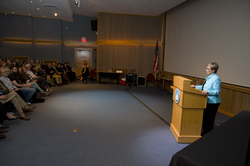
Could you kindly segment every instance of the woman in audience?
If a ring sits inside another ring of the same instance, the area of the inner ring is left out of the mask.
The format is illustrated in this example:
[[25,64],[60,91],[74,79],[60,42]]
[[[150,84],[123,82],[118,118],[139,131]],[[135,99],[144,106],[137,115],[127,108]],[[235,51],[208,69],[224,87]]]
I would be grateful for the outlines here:
[[82,71],[82,77],[79,79],[82,80],[85,84],[87,80],[87,76],[89,76],[89,68],[87,68],[87,63],[85,63],[83,68]]
[[25,66],[21,67],[17,70],[19,70],[20,78],[23,83],[26,83],[36,87],[42,94],[48,95],[54,90],[45,89],[47,88],[43,87],[40,83],[37,83],[28,75],[27,70]]

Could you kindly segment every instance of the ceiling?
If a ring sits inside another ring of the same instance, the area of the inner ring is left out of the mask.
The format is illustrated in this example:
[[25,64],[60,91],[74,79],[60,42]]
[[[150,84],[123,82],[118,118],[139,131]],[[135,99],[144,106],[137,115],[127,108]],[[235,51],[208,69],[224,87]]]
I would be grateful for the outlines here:
[[[73,21],[73,14],[85,15],[86,16],[98,18],[98,12],[116,13],[129,14],[142,15],[153,16],[157,16],[161,14],[187,0],[76,0],[80,2],[80,8],[75,4],[75,0],[15,0],[0,0],[0,13],[29,16],[45,18],[61,19],[64,21]],[[57,16],[54,14],[57,13]]]

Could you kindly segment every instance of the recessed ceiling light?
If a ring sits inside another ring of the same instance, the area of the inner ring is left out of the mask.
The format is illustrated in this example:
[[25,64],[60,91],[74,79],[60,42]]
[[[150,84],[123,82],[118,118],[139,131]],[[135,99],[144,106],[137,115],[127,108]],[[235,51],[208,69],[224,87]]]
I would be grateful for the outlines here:
[[90,7],[90,5],[87,5],[87,7]]
[[45,15],[42,17],[47,17]]
[[27,14],[30,16],[32,14]]
[[30,3],[33,3],[33,1],[31,0]]
[[40,8],[37,8],[37,10],[40,10]]
[[14,14],[14,12],[11,13]]
[[53,14],[56,16],[57,16],[57,13]]

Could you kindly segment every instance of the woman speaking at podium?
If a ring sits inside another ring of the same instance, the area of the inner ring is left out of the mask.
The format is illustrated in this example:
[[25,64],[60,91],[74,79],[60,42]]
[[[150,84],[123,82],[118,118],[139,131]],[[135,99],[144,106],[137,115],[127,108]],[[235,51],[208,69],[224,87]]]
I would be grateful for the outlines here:
[[212,130],[214,125],[215,117],[219,106],[221,102],[220,92],[221,82],[221,81],[218,75],[216,74],[218,70],[219,66],[217,63],[213,62],[207,65],[206,71],[207,75],[203,85],[199,85],[197,86],[191,85],[192,88],[196,88],[203,91],[202,92],[202,93],[205,97],[207,94],[207,105],[205,110],[204,108],[203,119],[203,131],[201,135],[203,136]]

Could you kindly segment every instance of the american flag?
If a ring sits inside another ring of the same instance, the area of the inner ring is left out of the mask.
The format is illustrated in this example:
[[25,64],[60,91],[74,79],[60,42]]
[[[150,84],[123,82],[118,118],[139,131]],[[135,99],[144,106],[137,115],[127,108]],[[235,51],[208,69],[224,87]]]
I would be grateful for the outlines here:
[[158,72],[158,38],[157,41],[155,49],[155,53],[153,67],[153,73],[155,80],[157,78]]

